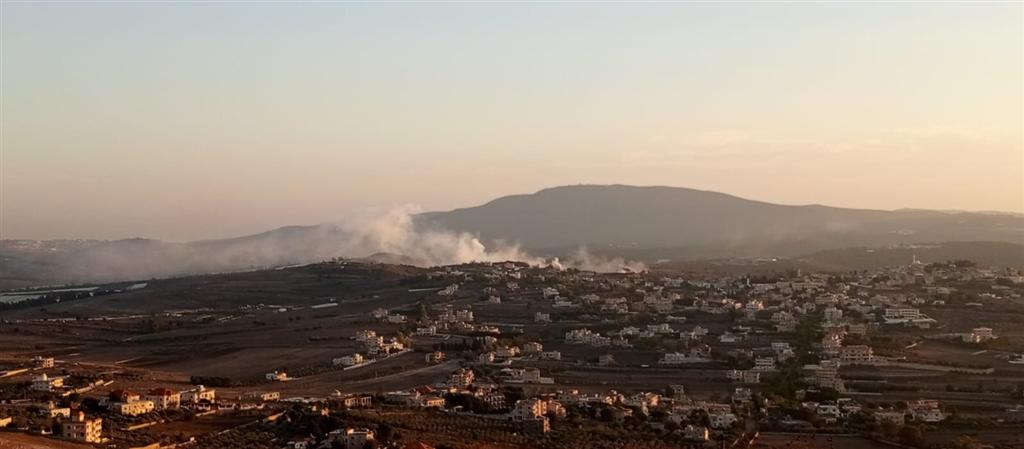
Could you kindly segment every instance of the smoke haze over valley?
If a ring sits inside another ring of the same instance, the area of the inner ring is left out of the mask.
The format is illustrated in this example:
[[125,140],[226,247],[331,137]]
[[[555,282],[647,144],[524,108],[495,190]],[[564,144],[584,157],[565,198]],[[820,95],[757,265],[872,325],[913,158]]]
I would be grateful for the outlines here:
[[6,287],[139,279],[244,270],[314,262],[335,258],[359,258],[421,266],[430,266],[471,262],[523,261],[535,265],[551,265],[606,272],[641,269],[658,260],[687,260],[735,257],[796,257],[824,250],[904,244],[989,241],[1016,244],[1024,243],[1024,219],[1019,215],[908,210],[886,211],[844,209],[821,206],[785,206],[753,201],[719,193],[669,187],[573,186],[548,189],[533,194],[504,197],[476,207],[445,212],[420,213],[414,206],[362,211],[339,223],[286,227],[239,238],[178,243],[144,239],[105,241],[3,241],[0,269]]

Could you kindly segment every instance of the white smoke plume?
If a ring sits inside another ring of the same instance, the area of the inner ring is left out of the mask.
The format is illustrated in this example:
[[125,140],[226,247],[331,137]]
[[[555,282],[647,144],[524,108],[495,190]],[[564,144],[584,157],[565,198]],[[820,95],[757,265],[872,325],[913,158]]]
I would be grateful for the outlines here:
[[532,255],[516,244],[498,242],[487,245],[471,233],[431,229],[417,229],[414,217],[419,209],[411,205],[358,213],[340,223],[311,226],[292,226],[254,235],[232,239],[176,243],[142,239],[88,242],[71,250],[24,257],[32,264],[0,266],[0,273],[14,273],[39,285],[117,281],[253,270],[317,262],[337,257],[364,258],[385,253],[396,256],[395,262],[424,266],[431,266],[478,262],[520,261],[536,266],[550,266],[560,269],[572,268],[603,272],[617,272],[642,269],[642,264],[593,256],[583,248],[566,260],[549,259]]
[[422,265],[442,265],[475,262],[519,261],[535,265],[546,265],[544,259],[528,255],[517,245],[499,243],[491,248],[487,248],[477,237],[469,233],[440,230],[417,229],[412,216],[419,209],[413,206],[402,206],[380,213],[362,213],[338,226],[351,236],[349,241],[344,244],[345,248],[340,248],[340,253],[364,257],[379,253],[384,253],[405,256]]
[[338,225],[349,236],[339,249],[340,253],[355,257],[365,257],[381,253],[403,256],[418,265],[431,266],[478,262],[518,261],[537,266],[549,266],[559,269],[573,268],[601,272],[643,271],[646,267],[642,263],[618,258],[607,258],[593,255],[585,248],[581,248],[567,260],[563,261],[556,257],[549,260],[529,254],[518,245],[499,242],[489,248],[476,236],[470,233],[431,229],[417,229],[413,217],[419,210],[416,206],[402,206],[383,211],[365,211]]
[[606,273],[637,272],[645,271],[647,267],[643,262],[637,261],[628,261],[620,257],[610,258],[591,254],[586,247],[580,247],[571,258],[569,262],[569,266],[578,269]]

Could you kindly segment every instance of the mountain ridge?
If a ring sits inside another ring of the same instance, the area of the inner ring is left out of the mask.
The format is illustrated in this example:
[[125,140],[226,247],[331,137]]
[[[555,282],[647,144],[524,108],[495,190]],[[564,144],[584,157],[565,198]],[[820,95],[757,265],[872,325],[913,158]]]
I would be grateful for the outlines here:
[[[845,232],[910,234],[927,231],[924,238],[910,238],[915,241],[989,240],[992,232],[1000,232],[999,220],[1006,221],[1010,227],[1018,229],[1009,236],[997,236],[996,240],[1023,241],[1024,220],[1010,215],[936,212],[924,210],[882,210],[841,208],[818,205],[782,205],[747,199],[717,192],[659,186],[643,187],[616,185],[585,185],[544,189],[534,194],[505,196],[475,207],[422,214],[421,219],[429,225],[466,232],[479,232],[484,239],[517,241],[528,248],[545,248],[561,246],[572,237],[578,239],[571,244],[625,244],[638,243],[642,246],[681,246],[712,242],[722,244],[755,238],[763,239],[794,238],[824,231],[839,235]],[[679,238],[672,230],[628,219],[632,217],[659,220],[695,238],[688,240]],[[590,226],[582,232],[560,232],[566,220]],[[625,236],[606,230],[599,233],[601,225],[618,225],[633,235]],[[654,238],[637,240],[637,234],[652,234]],[[920,220],[941,220],[941,227]],[[543,235],[529,232],[532,228],[542,228]],[[899,243],[897,238],[883,243]],[[601,215],[602,208],[612,212]],[[902,230],[898,225],[912,226]],[[749,226],[756,221],[759,227]]]
[[[783,205],[748,199],[720,192],[665,186],[631,186],[618,184],[561,186],[543,189],[534,193],[503,196],[480,205],[409,216],[413,229],[401,229],[405,243],[418,239],[435,243],[474,246],[466,237],[477,237],[489,248],[501,246],[502,242],[519,245],[533,256],[566,258],[583,246],[602,255],[652,261],[668,257],[674,260],[772,256],[794,257],[832,249],[926,243],[993,241],[1024,244],[1024,215],[906,209],[888,210],[842,208],[822,205]],[[378,242],[382,237],[372,229],[348,229],[338,224],[285,226],[260,233],[230,238],[175,242],[138,238],[104,241],[71,240],[53,241],[0,241],[0,288],[38,283],[65,283],[138,279],[254,269],[318,261],[337,257],[364,258],[387,253],[392,260],[422,260]]]

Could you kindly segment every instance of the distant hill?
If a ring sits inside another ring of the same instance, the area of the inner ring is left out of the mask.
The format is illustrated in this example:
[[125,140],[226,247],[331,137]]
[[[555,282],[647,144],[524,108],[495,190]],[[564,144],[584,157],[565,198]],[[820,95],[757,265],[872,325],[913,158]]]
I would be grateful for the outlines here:
[[1024,216],[1006,214],[904,210],[890,211],[837,208],[817,205],[791,206],[749,200],[721,193],[674,187],[640,187],[617,185],[587,185],[550,188],[533,194],[507,196],[476,207],[424,214],[419,217],[423,225],[475,233],[487,240],[516,241],[535,251],[558,251],[583,245],[607,252],[649,252],[671,248],[673,254],[688,253],[692,257],[719,257],[768,255],[793,256],[831,248],[956,241],[994,241],[1024,243]]
[[[33,241],[0,241],[0,289],[37,285],[115,281],[246,270],[320,261],[336,257],[363,258],[384,262],[422,265],[423,255],[452,254],[468,248],[461,246],[440,251],[439,245],[468,245],[464,240],[439,237],[426,231],[463,232],[477,236],[490,246],[499,241],[519,244],[533,255],[570,257],[582,246],[592,253],[654,262],[660,259],[684,260],[768,256],[793,258],[806,255],[813,260],[842,266],[862,263],[835,261],[843,252],[830,253],[825,251],[855,247],[872,247],[939,242],[996,242],[1024,244],[1024,216],[1010,214],[903,210],[891,211],[836,208],[817,205],[791,206],[749,200],[721,193],[673,187],[591,186],[552,187],[533,194],[507,196],[476,207],[415,215],[414,226],[397,244],[379,245],[389,235],[374,235],[374,228],[361,228],[355,234],[337,225],[291,226],[239,238],[174,243],[148,239]],[[998,252],[990,261],[1014,261],[1014,246],[952,246],[935,257],[964,258]],[[421,239],[417,254],[403,254],[402,247]],[[868,258],[863,263],[883,263],[890,259]],[[902,263],[909,259],[902,254],[892,257]]]
[[339,228],[329,225],[312,226],[289,226],[258,234],[237,238],[179,243],[147,239],[52,241],[0,241],[0,289],[6,289],[37,285],[96,282],[172,277],[182,275],[240,271],[319,261],[339,256],[337,250],[349,236]]

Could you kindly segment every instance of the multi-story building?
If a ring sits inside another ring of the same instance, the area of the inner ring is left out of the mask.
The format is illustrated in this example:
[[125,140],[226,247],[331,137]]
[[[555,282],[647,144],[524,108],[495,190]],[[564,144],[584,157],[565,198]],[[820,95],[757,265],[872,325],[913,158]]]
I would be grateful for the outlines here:
[[58,406],[54,401],[49,401],[46,406],[45,410],[47,415],[51,418],[56,418],[60,417],[69,418],[71,417],[71,411],[70,407]]
[[262,392],[259,391],[255,392],[247,392],[242,395],[242,399],[251,401],[266,402],[278,401],[280,398],[280,392],[273,391],[267,392]]
[[969,334],[964,334],[963,339],[965,342],[972,343],[982,343],[996,338],[996,337],[992,329],[987,327],[979,327],[973,329]]
[[152,390],[145,396],[145,400],[152,401],[156,410],[161,410],[174,409],[180,407],[181,395],[178,391],[160,387]]
[[365,428],[356,429],[352,428],[334,430],[328,434],[327,439],[331,444],[331,447],[338,447],[346,449],[362,449],[369,446],[375,439],[375,435],[373,431]]
[[518,356],[520,353],[520,348],[516,346],[504,346],[496,348],[495,352],[495,356],[501,358],[509,358]]
[[188,390],[182,392],[180,399],[182,404],[187,404],[194,405],[204,401],[211,403],[216,402],[216,390],[207,388],[202,385],[198,385],[196,388]]
[[713,411],[715,412],[709,412],[708,416],[710,427],[717,429],[725,429],[730,427],[738,421],[738,419],[736,415],[730,412]]
[[901,426],[905,424],[905,415],[904,411],[880,409],[874,412],[874,416],[875,422],[879,424],[886,423],[895,424]]
[[362,355],[358,353],[354,354],[340,357],[332,360],[332,364],[336,365],[340,365],[346,367],[357,365],[363,363],[364,359]]
[[843,346],[840,350],[840,361],[847,363],[858,363],[869,362],[873,360],[873,351],[871,347],[867,345],[851,345],[849,346]]
[[33,379],[31,389],[38,391],[54,391],[63,388],[64,384],[64,378],[60,377],[50,377],[45,373],[38,376]]
[[136,416],[149,413],[155,410],[155,406],[153,402],[149,400],[136,400],[125,402],[113,402],[108,405],[108,408],[111,412],[126,416]]
[[466,388],[472,385],[472,384],[475,379],[475,375],[473,371],[469,369],[461,368],[453,372],[449,377],[449,386],[461,388]]
[[867,334],[868,330],[867,325],[863,323],[852,323],[847,326],[847,333],[851,335],[857,335],[862,336]]
[[487,351],[479,354],[477,358],[477,363],[489,364],[495,362],[495,352],[491,351]]
[[283,372],[273,371],[265,375],[266,380],[275,381],[286,381],[290,380],[287,373]]
[[561,360],[561,355],[560,351],[547,351],[540,353],[540,360],[550,360],[557,361]]
[[433,351],[435,352],[430,352],[426,354],[424,358],[426,363],[433,364],[444,362],[445,356],[444,352],[438,351]]
[[445,401],[443,397],[432,395],[421,395],[413,398],[412,401],[412,405],[424,408],[443,408],[445,405]]
[[513,421],[523,421],[537,418],[543,416],[546,412],[545,402],[539,399],[532,398],[530,399],[520,400],[516,402],[514,407],[510,414],[510,416]]
[[929,400],[922,399],[907,402],[907,409],[909,414],[913,420],[918,421],[931,423],[943,421],[946,416],[941,410],[937,400]]
[[543,345],[538,342],[527,342],[522,345],[522,354],[537,354],[543,352]]
[[920,310],[915,308],[887,308],[884,312],[884,318],[887,320],[913,320],[921,318]]
[[762,372],[773,371],[775,370],[776,360],[774,357],[757,357],[755,360],[755,365],[753,369],[755,371]]
[[355,340],[362,343],[366,343],[368,341],[377,337],[376,331],[371,330],[361,330],[356,332]]
[[690,363],[695,363],[708,362],[709,360],[703,357],[693,355],[685,353],[674,352],[664,354],[658,363],[668,365],[674,365]]
[[565,334],[565,340],[568,343],[583,344],[599,347],[609,346],[612,343],[610,338],[594,332],[588,329],[579,329],[575,330],[571,330]]
[[141,399],[141,395],[135,392],[128,390],[115,390],[110,392],[108,396],[110,401],[117,402],[128,402],[137,401]]
[[103,441],[102,434],[102,418],[87,418],[83,412],[79,411],[73,415],[71,421],[62,423],[61,428],[61,433],[63,437],[70,440],[88,443],[99,443]]

